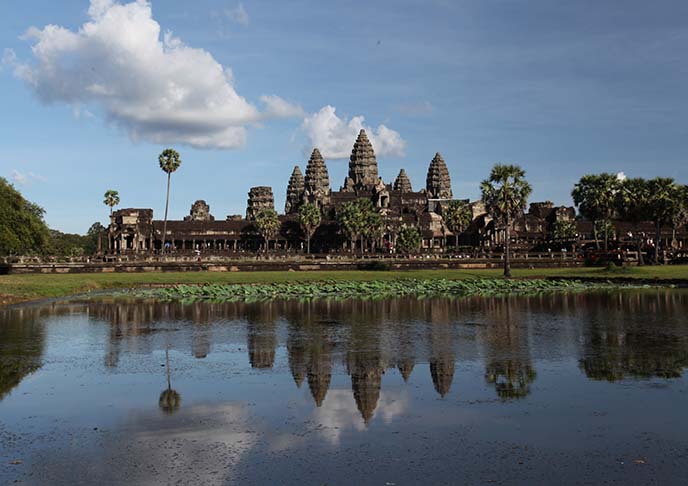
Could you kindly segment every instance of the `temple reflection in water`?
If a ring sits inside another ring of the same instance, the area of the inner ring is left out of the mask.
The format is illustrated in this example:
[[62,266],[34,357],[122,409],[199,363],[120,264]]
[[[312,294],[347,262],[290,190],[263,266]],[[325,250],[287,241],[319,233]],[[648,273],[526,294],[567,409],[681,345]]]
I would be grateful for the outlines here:
[[[417,384],[429,379],[438,397],[461,399],[461,363],[477,363],[484,368],[484,384],[500,400],[523,399],[533,392],[537,381],[536,364],[563,356],[577,356],[580,370],[590,379],[615,381],[633,378],[679,378],[688,364],[688,330],[680,317],[688,306],[688,293],[654,289],[645,291],[574,294],[549,294],[531,297],[428,299],[281,301],[246,303],[189,303],[110,299],[10,308],[0,311],[0,401],[42,365],[52,317],[59,316],[83,316],[90,322],[106,325],[103,368],[116,371],[123,357],[169,350],[174,371],[174,353],[186,353],[196,358],[220,357],[229,348],[245,350],[246,366],[260,373],[285,365],[298,388],[307,385],[316,408],[324,405],[334,376],[346,373],[350,379],[352,396],[364,422],[369,423],[379,405],[385,372],[393,369],[404,381]],[[662,320],[661,328],[628,317],[651,314]]]

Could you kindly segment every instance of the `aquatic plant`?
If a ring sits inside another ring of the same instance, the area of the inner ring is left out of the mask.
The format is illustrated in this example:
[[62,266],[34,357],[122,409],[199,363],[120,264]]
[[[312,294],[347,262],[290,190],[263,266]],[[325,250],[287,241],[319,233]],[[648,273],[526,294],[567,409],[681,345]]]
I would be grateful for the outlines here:
[[280,299],[347,298],[384,298],[411,295],[422,297],[439,296],[494,295],[517,293],[533,293],[560,290],[574,291],[594,288],[611,287],[611,283],[601,282],[594,283],[575,280],[557,280],[541,279],[523,280],[477,279],[452,280],[446,279],[404,279],[393,281],[386,280],[372,281],[337,281],[247,284],[176,285],[171,287],[133,291],[136,295],[167,300],[180,300],[189,301],[206,300],[216,302],[246,300],[254,301]]

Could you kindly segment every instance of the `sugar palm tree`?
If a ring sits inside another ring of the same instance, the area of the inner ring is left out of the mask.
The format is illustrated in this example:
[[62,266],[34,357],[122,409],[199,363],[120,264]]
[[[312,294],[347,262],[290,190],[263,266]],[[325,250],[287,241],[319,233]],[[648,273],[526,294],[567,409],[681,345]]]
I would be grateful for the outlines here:
[[524,212],[528,198],[532,191],[530,184],[525,179],[525,172],[520,166],[497,164],[493,168],[488,179],[482,181],[481,186],[482,200],[487,211],[498,225],[504,227],[505,231],[504,277],[511,278],[510,257],[510,232],[514,219]]
[[105,192],[104,197],[104,204],[110,207],[110,216],[113,212],[113,207],[118,205],[120,203],[120,199],[118,191],[110,189]]
[[458,246],[458,236],[472,223],[472,211],[467,201],[455,200],[450,202],[443,212],[442,216],[448,229],[454,234],[454,246]]
[[605,252],[608,248],[608,238],[609,232],[605,230],[610,223],[615,211],[617,200],[617,194],[621,181],[617,175],[609,173],[604,173],[600,174],[591,174],[583,176],[575,186],[572,192],[574,203],[579,209],[580,213],[587,218],[593,223],[593,230],[595,242],[599,250],[599,240],[597,234],[597,222],[602,221],[605,229],[604,242],[604,246]]
[[265,251],[269,251],[269,242],[277,233],[281,227],[281,223],[275,210],[271,208],[264,208],[257,213],[255,219],[255,224],[258,230],[265,240]]
[[165,248],[167,222],[169,201],[170,188],[171,174],[177,170],[181,166],[181,161],[179,153],[173,149],[169,148],[164,150],[159,156],[159,163],[160,167],[167,175],[167,184],[166,201],[164,219],[162,241],[162,247],[163,253]]
[[317,206],[310,204],[304,204],[299,210],[299,222],[306,236],[307,242],[307,253],[310,254],[310,245],[311,239],[315,231],[321,222],[321,213]]
[[630,178],[623,181],[617,194],[617,211],[622,219],[632,224],[638,253],[638,265],[644,265],[644,260],[642,252],[642,237],[639,230],[640,223],[649,219],[650,215],[650,208],[648,203],[650,199],[650,188],[647,180],[640,178]]

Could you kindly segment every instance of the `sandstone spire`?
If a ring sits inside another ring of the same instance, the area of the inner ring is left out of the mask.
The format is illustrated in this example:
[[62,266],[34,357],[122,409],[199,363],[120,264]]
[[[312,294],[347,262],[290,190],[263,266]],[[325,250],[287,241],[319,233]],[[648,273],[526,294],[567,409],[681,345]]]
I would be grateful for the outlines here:
[[266,208],[274,209],[274,200],[272,188],[268,186],[258,186],[251,188],[248,194],[246,217],[247,220],[254,220],[259,211]]
[[378,183],[379,179],[377,163],[374,151],[365,131],[361,129],[351,152],[349,167],[349,172],[342,188],[343,191],[352,192],[360,190],[371,189]]
[[297,212],[303,200],[303,196],[305,188],[305,180],[298,165],[297,164],[294,168],[288,183],[285,206],[285,214],[291,214]]
[[329,175],[323,157],[318,149],[314,148],[306,167],[305,184],[305,190],[304,199],[309,203],[321,206],[329,204],[330,192],[330,188]]
[[426,184],[426,190],[429,198],[434,199],[450,199],[453,197],[451,187],[451,181],[447,167],[442,157],[439,153],[436,153],[430,164],[427,175]]
[[406,173],[404,169],[402,168],[399,173],[393,185],[393,189],[396,191],[407,192],[412,192],[412,187],[411,182]]

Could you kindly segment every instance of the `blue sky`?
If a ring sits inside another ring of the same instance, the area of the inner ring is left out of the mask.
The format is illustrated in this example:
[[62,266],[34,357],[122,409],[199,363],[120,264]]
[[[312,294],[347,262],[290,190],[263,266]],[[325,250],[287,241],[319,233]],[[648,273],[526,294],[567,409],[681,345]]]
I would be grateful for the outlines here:
[[12,181],[27,197],[46,208],[48,224],[63,231],[85,232],[93,221],[108,219],[102,196],[106,188],[118,189],[122,207],[152,207],[160,218],[164,207],[165,178],[157,164],[157,154],[168,145],[179,149],[184,164],[173,177],[170,213],[175,220],[187,214],[194,199],[206,199],[215,218],[244,213],[248,187],[271,184],[281,211],[288,178],[295,163],[304,167],[310,148],[317,143],[326,157],[334,190],[342,184],[347,168],[347,155],[360,125],[368,128],[377,151],[381,176],[390,182],[404,166],[415,188],[423,187],[428,164],[438,150],[450,168],[455,196],[478,198],[480,183],[495,162],[521,163],[534,187],[533,199],[571,205],[570,188],[584,172],[621,171],[630,176],[669,176],[688,183],[688,95],[688,1],[418,0],[363,2],[171,0],[131,3],[125,0],[5,0],[0,18],[0,48],[4,54],[0,78],[0,175]]

